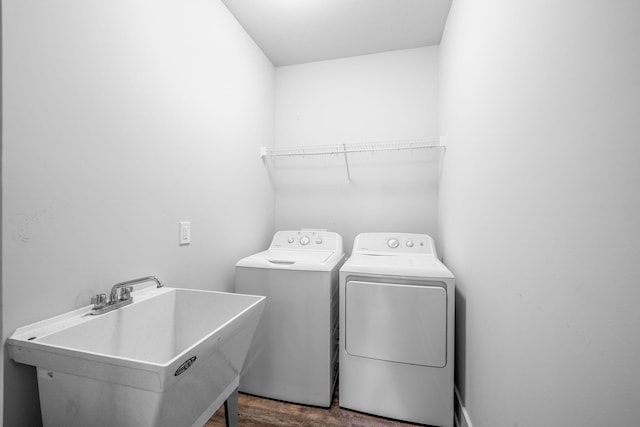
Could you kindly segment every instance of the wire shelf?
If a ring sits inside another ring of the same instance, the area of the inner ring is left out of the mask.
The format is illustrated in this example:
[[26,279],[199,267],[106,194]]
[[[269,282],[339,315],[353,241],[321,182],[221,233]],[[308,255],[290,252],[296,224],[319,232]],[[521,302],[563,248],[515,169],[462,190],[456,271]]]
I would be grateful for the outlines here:
[[442,148],[447,148],[442,137],[432,137],[430,138],[424,138],[408,140],[380,141],[323,145],[296,146],[294,147],[261,147],[260,152],[262,158],[286,157],[299,156],[340,155],[344,156],[345,165],[347,177],[347,181],[351,183],[351,176],[349,166],[348,154],[355,153],[373,153],[383,151],[391,151]]
[[302,146],[280,147],[261,147],[261,157],[280,157],[303,156],[332,155],[344,155],[354,153],[359,153],[387,151],[440,148],[445,146],[441,144],[441,137],[432,137],[410,140],[376,141],[353,143]]

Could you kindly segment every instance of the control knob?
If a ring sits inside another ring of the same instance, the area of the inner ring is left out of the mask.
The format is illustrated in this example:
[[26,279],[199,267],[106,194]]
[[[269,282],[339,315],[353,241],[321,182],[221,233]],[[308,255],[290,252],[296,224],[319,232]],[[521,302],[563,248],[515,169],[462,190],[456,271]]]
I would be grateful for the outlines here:
[[399,242],[398,239],[394,238],[392,238],[388,240],[387,244],[389,247],[394,249],[398,247],[399,246]]
[[310,242],[310,238],[308,236],[304,236],[300,238],[300,244],[304,246],[309,244]]

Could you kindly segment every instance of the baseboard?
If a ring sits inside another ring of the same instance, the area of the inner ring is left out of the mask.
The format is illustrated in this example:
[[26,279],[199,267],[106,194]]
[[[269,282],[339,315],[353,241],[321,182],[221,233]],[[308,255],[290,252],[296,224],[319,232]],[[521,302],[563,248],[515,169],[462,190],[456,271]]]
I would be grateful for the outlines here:
[[455,386],[454,413],[454,418],[456,427],[473,427],[468,413],[465,407],[460,395],[459,390]]

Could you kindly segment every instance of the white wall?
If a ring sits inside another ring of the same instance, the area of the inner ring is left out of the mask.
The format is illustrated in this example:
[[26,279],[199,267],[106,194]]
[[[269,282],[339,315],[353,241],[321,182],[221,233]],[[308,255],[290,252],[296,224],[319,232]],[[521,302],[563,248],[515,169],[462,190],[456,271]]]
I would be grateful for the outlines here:
[[[257,147],[273,143],[274,68],[219,0],[199,0],[31,1],[9,0],[2,3],[4,72],[3,269],[3,341],[17,327],[88,304],[91,294],[107,291],[114,282],[154,274],[170,286],[220,290],[233,290],[233,266],[236,260],[266,246],[273,234],[273,194],[265,168],[259,158]],[[17,365],[5,357],[4,426],[34,426],[40,423],[34,368]],[[178,246],[178,221],[192,221],[192,245]]]
[[[318,145],[405,139],[438,135],[438,47],[426,47],[276,68],[276,146]],[[325,228],[342,234],[348,252],[357,233],[371,231],[423,232],[435,235],[437,230],[438,172],[439,151],[421,151],[349,155],[349,161],[352,183],[347,182],[344,157],[340,156],[330,157],[276,158],[268,163],[276,189],[276,229]]]
[[474,427],[601,426],[628,426],[640,423],[640,342],[638,338],[640,287],[640,251],[637,239],[640,234],[640,120],[640,2],[623,0],[565,1],[454,0],[441,47],[441,102],[442,133],[448,136],[449,145],[443,167],[440,220],[444,259],[458,278],[457,382]]

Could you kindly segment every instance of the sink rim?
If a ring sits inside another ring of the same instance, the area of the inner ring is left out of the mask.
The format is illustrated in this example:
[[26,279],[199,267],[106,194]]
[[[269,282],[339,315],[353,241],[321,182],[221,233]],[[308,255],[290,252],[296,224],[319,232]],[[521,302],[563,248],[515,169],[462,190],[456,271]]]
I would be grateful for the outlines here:
[[[110,365],[121,366],[149,371],[163,370],[180,360],[214,335],[219,334],[231,323],[251,310],[266,297],[215,291],[168,287],[161,288],[149,287],[133,292],[134,299],[133,303],[110,312],[99,315],[91,315],[92,305],[90,305],[18,328],[7,340],[11,358],[20,362],[20,353],[22,349],[89,360]],[[121,310],[131,310],[137,305],[160,295],[180,291],[203,293],[228,294],[256,298],[253,302],[207,334],[165,362],[158,362],[81,349],[75,347],[49,343],[40,341],[54,334],[88,322],[97,321],[108,316],[118,316]]]

